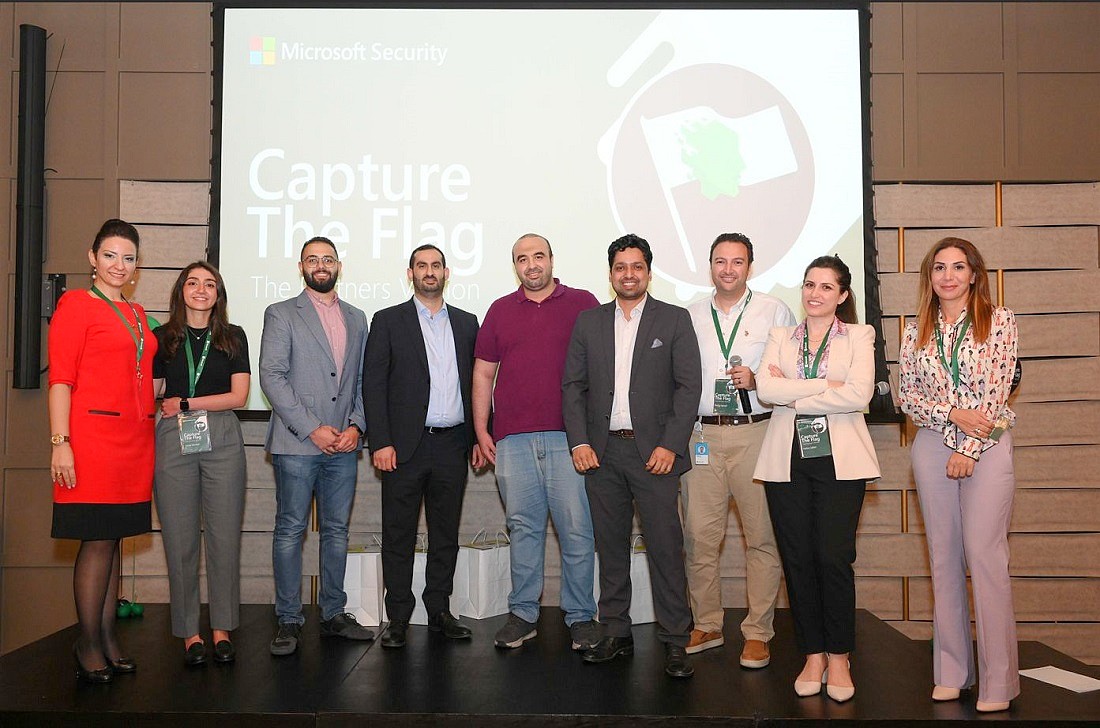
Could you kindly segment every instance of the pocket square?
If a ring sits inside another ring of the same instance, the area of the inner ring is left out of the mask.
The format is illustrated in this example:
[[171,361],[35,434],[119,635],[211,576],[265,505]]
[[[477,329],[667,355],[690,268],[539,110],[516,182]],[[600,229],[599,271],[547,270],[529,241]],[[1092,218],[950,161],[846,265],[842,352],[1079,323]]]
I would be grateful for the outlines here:
[[651,349],[659,348],[659,347],[663,346],[663,342],[658,338],[655,338],[652,343],[651,345]]

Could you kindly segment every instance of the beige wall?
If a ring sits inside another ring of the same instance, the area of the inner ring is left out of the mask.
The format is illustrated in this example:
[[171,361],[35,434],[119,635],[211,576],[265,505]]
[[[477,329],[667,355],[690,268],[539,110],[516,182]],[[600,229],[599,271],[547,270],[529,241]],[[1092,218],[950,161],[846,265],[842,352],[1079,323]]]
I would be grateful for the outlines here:
[[[1089,182],[1100,179],[1100,136],[1092,130],[1100,108],[1100,6],[1087,3],[872,3],[872,120],[876,210],[888,349],[896,357],[899,317],[912,312],[914,261],[942,229],[959,229],[979,242],[994,267],[1004,271],[997,284],[1019,316],[1026,375],[1016,406],[1021,416],[1016,459],[1020,483],[1012,539],[1017,608],[1022,638],[1040,639],[1090,662],[1100,662],[1100,564],[1094,555],[1100,537],[1099,440],[1090,424],[1100,399],[1096,358],[1100,353],[1100,273],[1097,269],[1100,198],[1094,185],[996,187],[993,182]],[[0,3],[0,94],[15,99],[19,23],[30,22],[48,28],[52,92],[47,130],[48,203],[46,272],[66,272],[82,284],[87,244],[100,220],[120,213],[143,229],[143,265],[135,295],[153,310],[164,309],[174,269],[203,254],[207,224],[212,82],[210,5],[203,3]],[[48,431],[44,391],[12,391],[10,336],[0,342],[8,385],[0,389],[0,485],[2,496],[0,583],[0,651],[9,651],[75,620],[69,597],[73,544],[49,539]],[[869,492],[861,524],[857,572],[860,603],[914,636],[930,632],[928,569],[918,506],[899,427],[879,425],[872,428],[885,475]],[[249,470],[242,573],[245,601],[270,602],[270,532],[274,500],[271,470],[260,446],[263,425],[245,425]],[[0,232],[7,233],[5,276],[0,277],[0,312],[10,332],[14,261],[15,109],[0,121],[0,135],[12,141],[0,147]],[[167,600],[158,532],[145,537],[127,541],[126,572],[137,573],[138,598],[149,603]],[[472,479],[461,526],[464,533],[502,525],[503,516],[491,475]],[[362,467],[352,529],[358,541],[380,530],[378,482]],[[734,518],[722,570],[726,604],[744,604],[744,561]],[[548,550],[547,603],[557,603],[558,558],[554,547]],[[307,543],[307,574],[316,574],[316,542]],[[974,182],[970,185],[896,184],[919,182]]]

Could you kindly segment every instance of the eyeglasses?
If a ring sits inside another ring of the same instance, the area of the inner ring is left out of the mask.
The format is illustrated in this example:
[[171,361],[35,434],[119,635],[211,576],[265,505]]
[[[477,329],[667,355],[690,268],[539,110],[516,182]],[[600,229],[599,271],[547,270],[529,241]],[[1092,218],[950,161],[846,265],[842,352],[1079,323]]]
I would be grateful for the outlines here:
[[315,268],[321,265],[327,268],[334,267],[339,262],[337,258],[328,255],[321,257],[311,255],[304,259],[303,262],[308,268]]

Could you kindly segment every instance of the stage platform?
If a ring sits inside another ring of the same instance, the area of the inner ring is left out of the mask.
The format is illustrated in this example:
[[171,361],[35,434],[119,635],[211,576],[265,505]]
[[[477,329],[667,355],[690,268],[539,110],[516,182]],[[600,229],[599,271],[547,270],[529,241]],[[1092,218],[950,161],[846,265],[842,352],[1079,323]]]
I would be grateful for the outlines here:
[[[204,726],[512,726],[810,726],[829,721],[831,726],[906,726],[948,721],[953,725],[1001,722],[1031,726],[1100,726],[1100,693],[1077,694],[1023,677],[1023,692],[1007,713],[976,714],[972,692],[956,703],[931,703],[931,656],[928,643],[910,640],[864,610],[857,613],[858,649],[851,668],[858,692],[853,700],[839,705],[823,695],[798,699],[791,685],[803,662],[795,649],[789,611],[778,611],[771,666],[761,671],[738,667],[740,610],[726,610],[727,646],[694,656],[695,678],[675,681],[663,674],[663,653],[653,624],[635,627],[636,655],[598,666],[586,665],[569,647],[568,633],[556,608],[543,609],[538,636],[517,650],[495,650],[491,637],[506,619],[466,620],[475,631],[472,641],[450,642],[422,627],[410,627],[408,647],[386,651],[376,644],[318,638],[317,612],[310,608],[297,654],[276,659],[267,652],[274,626],[271,606],[248,605],[242,608],[242,624],[234,634],[239,657],[235,664],[186,668],[182,661],[182,642],[171,637],[167,605],[150,605],[143,618],[120,621],[121,641],[140,664],[137,674],[117,676],[112,685],[88,686],[75,680],[71,650],[77,627],[65,629],[0,658],[0,726]],[[1054,665],[1100,678],[1100,669],[1084,665],[1037,642],[1020,644],[1021,668]]]

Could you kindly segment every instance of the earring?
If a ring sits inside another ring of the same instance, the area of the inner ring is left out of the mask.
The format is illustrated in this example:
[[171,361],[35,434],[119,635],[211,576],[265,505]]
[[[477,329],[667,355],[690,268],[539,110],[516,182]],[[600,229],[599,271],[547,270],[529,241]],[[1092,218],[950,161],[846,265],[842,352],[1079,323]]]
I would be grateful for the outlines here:
[[92,283],[94,284],[96,277],[97,270],[95,266],[93,266],[91,277]]

